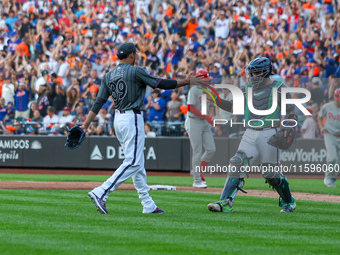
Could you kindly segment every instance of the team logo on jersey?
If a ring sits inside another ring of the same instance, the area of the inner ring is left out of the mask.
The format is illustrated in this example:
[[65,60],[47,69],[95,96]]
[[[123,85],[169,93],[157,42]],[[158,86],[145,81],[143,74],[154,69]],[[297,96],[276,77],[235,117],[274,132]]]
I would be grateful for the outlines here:
[[254,93],[254,96],[259,96],[265,93],[265,91],[261,91],[263,92]]
[[118,105],[122,99],[126,96],[127,90],[127,86],[124,80],[119,80],[118,83],[110,82],[109,87],[111,90],[111,95],[116,105]]

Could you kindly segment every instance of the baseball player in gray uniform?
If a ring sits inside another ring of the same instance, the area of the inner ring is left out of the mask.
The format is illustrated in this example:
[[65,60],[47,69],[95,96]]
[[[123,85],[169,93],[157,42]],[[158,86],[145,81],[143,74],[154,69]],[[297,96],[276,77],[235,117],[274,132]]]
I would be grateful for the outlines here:
[[[280,100],[274,113],[268,116],[258,116],[249,111],[247,100],[245,100],[245,124],[250,120],[261,119],[262,121],[258,121],[252,122],[252,127],[248,126],[242,138],[235,156],[230,159],[229,164],[231,171],[228,171],[228,176],[221,196],[220,201],[208,204],[208,210],[215,212],[232,212],[234,200],[238,191],[243,189],[242,188],[246,174],[241,168],[245,166],[251,166],[256,159],[260,157],[262,167],[272,167],[272,169],[280,163],[280,154],[279,149],[268,144],[267,142],[280,128],[280,121],[274,121],[274,125],[266,119],[280,119]],[[272,66],[270,60],[264,57],[260,57],[251,61],[246,69],[249,82],[246,87],[246,92],[250,86],[253,88],[253,105],[255,109],[262,110],[266,110],[270,108],[272,104],[272,89],[277,87],[280,94],[281,87],[286,86],[281,82],[275,81],[271,81],[269,77],[272,71]],[[262,174],[268,184],[272,186],[280,196],[279,201],[279,206],[282,207],[281,212],[292,212],[296,206],[295,201],[291,194],[288,182],[284,175],[276,169],[276,171],[262,171]],[[298,120],[295,109],[293,105],[287,105],[287,109],[288,119]],[[221,104],[216,100],[218,106],[227,111],[232,111],[232,102],[223,99]],[[245,97],[247,98],[247,91]]]
[[[216,149],[214,139],[212,133],[212,118],[207,115],[202,115],[199,109],[201,108],[201,101],[203,90],[198,87],[200,86],[194,86],[189,90],[187,103],[188,105],[188,112],[187,117],[185,123],[185,127],[188,134],[192,149],[193,153],[191,174],[194,179],[193,187],[200,188],[207,188],[207,185],[205,179],[200,171],[205,169],[214,154]],[[205,81],[210,81],[212,79],[209,75],[208,71],[201,69],[195,75],[204,77]],[[203,154],[202,148],[202,144],[205,150]],[[208,105],[208,109],[210,108]]]
[[[323,105],[319,113],[318,120],[319,127],[321,131],[324,135],[325,146],[327,151],[327,158],[328,168],[325,174],[324,182],[326,186],[331,187],[336,187],[335,182],[339,173],[340,161],[340,89],[336,89],[334,93],[334,102],[330,102]],[[325,125],[323,127],[323,117],[326,117]]]
[[147,178],[144,166],[144,149],[145,137],[143,116],[145,91],[147,85],[153,88],[172,89],[187,85],[191,82],[195,84],[204,83],[203,79],[189,76],[185,79],[179,80],[163,79],[153,76],[145,69],[134,65],[136,60],[136,49],[134,44],[130,43],[124,43],[118,46],[117,53],[118,59],[120,60],[119,64],[110,71],[103,77],[101,86],[95,103],[81,128],[87,130],[90,124],[94,119],[103,105],[111,95],[115,103],[115,110],[114,127],[116,135],[124,151],[125,158],[122,164],[116,170],[113,175],[109,178],[100,186],[95,188],[88,193],[91,199],[102,214],[108,214],[106,207],[106,201],[110,193],[114,191],[118,186],[131,177],[140,199],[143,207],[143,213],[163,213],[162,209],[158,208],[149,194],[149,189],[147,185]]

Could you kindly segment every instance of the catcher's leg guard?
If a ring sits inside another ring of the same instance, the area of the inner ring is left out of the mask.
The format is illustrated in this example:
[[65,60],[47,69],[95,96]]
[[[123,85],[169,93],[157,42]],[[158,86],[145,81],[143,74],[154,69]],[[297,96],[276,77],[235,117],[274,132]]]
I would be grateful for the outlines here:
[[245,193],[247,193],[241,189],[244,184],[244,178],[246,174],[242,172],[242,171],[241,167],[249,164],[249,159],[246,154],[242,151],[237,151],[235,155],[230,159],[230,171],[228,172],[228,176],[226,180],[225,184],[220,200],[230,199],[233,200],[236,196],[236,195],[239,189],[240,190]]
[[[265,164],[261,164],[263,165],[272,166],[273,171],[268,171],[262,172],[263,177],[265,178],[267,183],[273,187],[277,192],[278,193],[285,204],[288,204],[292,202],[292,197],[288,181],[285,177],[280,171],[274,171],[276,164],[267,163]],[[280,207],[282,203],[280,201]]]
[[240,177],[235,178],[227,177],[222,194],[220,199],[221,201],[224,200],[229,199],[234,200],[239,189],[240,191],[241,189],[244,184],[244,178],[238,178]]

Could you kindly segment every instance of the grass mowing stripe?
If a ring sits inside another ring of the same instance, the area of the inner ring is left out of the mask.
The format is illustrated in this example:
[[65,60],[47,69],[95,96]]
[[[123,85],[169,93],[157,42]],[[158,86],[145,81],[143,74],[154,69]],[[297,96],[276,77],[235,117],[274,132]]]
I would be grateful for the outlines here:
[[278,213],[277,199],[263,198],[237,197],[235,204],[235,213],[228,214],[208,212],[205,204],[216,200],[217,195],[182,192],[150,192],[158,205],[166,211],[164,215],[145,215],[141,213],[142,207],[135,191],[117,191],[111,195],[108,201],[109,215],[102,215],[97,212],[84,191],[72,191],[0,190],[1,199],[0,226],[1,254],[99,254],[176,254],[222,254],[227,252],[231,254],[239,253],[266,254],[305,254],[318,253],[337,254],[340,217],[335,203],[300,201],[295,213],[287,214]]
[[[7,180],[34,181],[75,181],[98,182],[103,182],[110,176],[94,175],[52,175],[18,174],[0,174],[0,180],[6,181]],[[340,195],[340,183],[337,188],[329,188],[324,185],[323,180],[315,179],[289,179],[292,192],[299,192],[334,195]],[[148,184],[151,185],[160,184],[164,185],[185,186],[192,186],[192,177],[166,176],[148,176]],[[260,178],[250,178],[246,180],[245,189],[268,190],[270,189],[268,185],[264,183],[264,179]],[[206,179],[209,187],[223,188],[225,180],[225,178],[212,178],[207,177]],[[128,184],[132,184],[132,180],[130,179],[125,182]]]

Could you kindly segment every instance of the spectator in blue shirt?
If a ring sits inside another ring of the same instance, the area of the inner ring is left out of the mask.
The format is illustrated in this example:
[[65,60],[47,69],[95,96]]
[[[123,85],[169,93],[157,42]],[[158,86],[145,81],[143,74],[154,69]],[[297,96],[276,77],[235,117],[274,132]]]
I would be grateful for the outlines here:
[[217,63],[214,64],[213,72],[210,73],[210,76],[213,77],[212,83],[215,84],[220,84],[222,80],[222,76],[220,72],[221,64]]
[[5,105],[5,99],[1,97],[0,100],[0,121],[4,121],[5,116],[6,118],[7,113],[7,109]]
[[15,116],[15,118],[22,117],[26,119],[29,117],[29,111],[28,107],[29,97],[30,95],[28,82],[26,82],[20,81],[18,86],[16,82],[16,84],[14,84],[15,88],[15,94],[14,98],[16,107]]
[[161,133],[161,128],[164,121],[164,118],[166,110],[166,106],[165,101],[161,98],[161,94],[159,90],[155,89],[152,93],[151,97],[152,97],[149,103],[146,107],[147,109],[151,109],[149,111],[149,115],[148,122],[150,122],[153,127],[157,130],[156,132],[159,136]]
[[10,11],[9,14],[10,15],[6,18],[5,23],[9,25],[10,25],[11,29],[13,30],[15,22],[18,20],[18,17],[14,16],[15,15],[14,11]]
[[189,46],[189,49],[194,50],[192,51],[197,52],[198,49],[200,45],[198,41],[197,42],[197,37],[196,33],[192,33],[194,34],[191,34],[191,42]]

